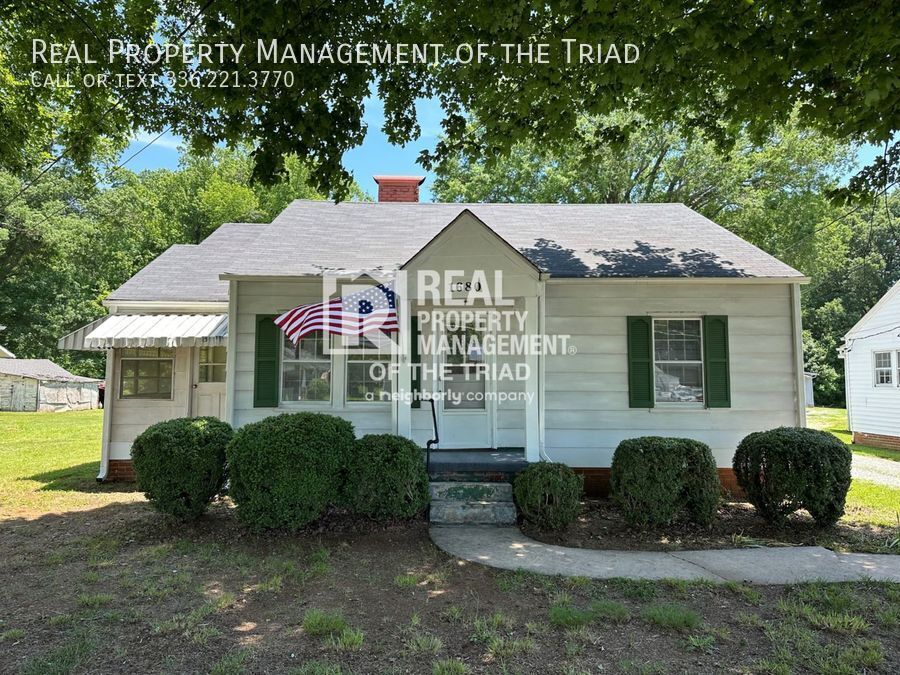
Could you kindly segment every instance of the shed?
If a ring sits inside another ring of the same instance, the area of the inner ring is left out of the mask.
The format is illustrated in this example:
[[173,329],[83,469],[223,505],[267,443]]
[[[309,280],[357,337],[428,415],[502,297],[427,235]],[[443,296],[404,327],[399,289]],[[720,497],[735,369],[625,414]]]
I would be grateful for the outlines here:
[[74,375],[48,359],[23,359],[5,358],[0,360],[0,411],[51,412],[92,409],[98,408],[99,388],[100,380]]

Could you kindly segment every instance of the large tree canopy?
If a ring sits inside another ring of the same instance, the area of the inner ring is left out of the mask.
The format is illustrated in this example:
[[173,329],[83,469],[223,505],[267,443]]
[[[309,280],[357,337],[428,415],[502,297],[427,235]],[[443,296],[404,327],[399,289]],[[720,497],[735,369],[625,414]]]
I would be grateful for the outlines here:
[[[797,111],[798,123],[839,141],[889,143],[900,119],[900,82],[895,69],[900,40],[900,18],[892,1],[750,0],[738,3],[691,0],[603,1],[564,0],[485,3],[481,0],[283,0],[71,0],[42,3],[4,1],[0,19],[0,166],[20,172],[35,149],[63,148],[82,169],[88,166],[105,139],[121,143],[141,127],[156,131],[171,129],[199,149],[251,140],[255,145],[254,176],[269,181],[284,169],[283,157],[293,155],[316,162],[318,169],[312,178],[322,192],[344,196],[351,181],[341,164],[343,153],[363,141],[363,103],[372,90],[384,101],[386,134],[400,144],[418,136],[415,99],[436,97],[445,112],[442,142],[420,159],[429,168],[454,155],[490,159],[507,154],[520,140],[558,151],[571,143],[582,117],[636,111],[652,124],[677,123],[727,149],[742,132],[760,141]],[[293,77],[257,87],[133,87],[118,85],[88,89],[78,83],[83,73],[159,74],[167,66],[144,63],[32,64],[31,39],[102,47],[110,37],[144,44],[154,39],[244,45],[241,63],[200,64],[197,71],[224,70],[241,76],[262,68],[289,71]],[[256,63],[256,44],[274,39],[296,44],[441,43],[445,57],[435,64]],[[566,62],[565,38],[591,44],[635,43],[641,56],[634,64]],[[549,64],[507,62],[503,58],[502,43],[549,44]],[[896,180],[897,144],[853,185],[859,189]],[[29,74],[36,70],[45,75],[76,76],[73,88],[30,86]],[[456,62],[455,46],[479,43],[491,46],[482,62]],[[481,120],[480,134],[469,134],[469,116]],[[627,126],[609,132],[623,140],[632,129]]]

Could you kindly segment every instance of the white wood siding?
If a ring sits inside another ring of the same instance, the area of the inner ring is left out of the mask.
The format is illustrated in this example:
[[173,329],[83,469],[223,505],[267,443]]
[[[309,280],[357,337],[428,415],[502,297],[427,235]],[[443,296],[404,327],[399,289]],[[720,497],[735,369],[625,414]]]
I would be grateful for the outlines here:
[[[900,393],[898,363],[900,354],[900,293],[895,290],[889,292],[884,302],[853,332],[848,335],[847,344],[849,348],[845,354],[845,373],[847,384],[847,400],[851,431],[900,437]],[[893,374],[891,386],[875,386],[874,371],[874,355],[875,351],[888,351],[892,353]]]
[[[307,410],[334,414],[350,421],[354,426],[358,436],[373,433],[390,433],[392,428],[392,416],[390,403],[359,403],[336,407],[328,404],[310,403],[285,403],[276,408],[253,408],[255,337],[255,323],[257,315],[278,314],[299,305],[322,301],[322,279],[289,281],[240,281],[233,284],[237,292],[236,321],[229,326],[229,330],[236,330],[235,355],[234,407],[232,424],[236,428],[274,414]],[[343,382],[335,378],[333,387],[342,386]]]
[[[105,414],[111,414],[110,428],[109,459],[131,459],[131,444],[139,434],[151,425],[164,420],[188,416],[191,392],[192,348],[176,348],[175,355],[173,386],[173,398],[169,400],[129,399],[119,399],[119,385],[121,349],[112,349],[110,358],[114,359],[111,381],[107,381],[106,398],[108,410]],[[110,398],[114,399],[110,405]]]
[[34,379],[0,373],[0,411],[36,411],[38,398],[38,381]]
[[[546,286],[546,333],[569,333],[576,354],[546,357],[545,403],[545,453],[553,460],[581,467],[609,467],[615,446],[623,439],[644,435],[663,435],[691,437],[709,444],[720,467],[729,467],[737,444],[749,432],[797,423],[797,374],[794,353],[790,288],[789,284],[764,284],[671,282],[572,281],[550,280]],[[728,315],[729,327],[732,407],[727,409],[630,409],[628,404],[626,316],[645,315]]]

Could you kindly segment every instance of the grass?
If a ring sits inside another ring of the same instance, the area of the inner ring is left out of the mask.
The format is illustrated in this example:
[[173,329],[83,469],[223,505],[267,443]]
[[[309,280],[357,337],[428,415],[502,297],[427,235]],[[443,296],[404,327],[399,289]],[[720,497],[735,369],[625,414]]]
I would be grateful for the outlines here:
[[660,604],[647,607],[640,613],[643,619],[659,627],[670,630],[680,630],[693,629],[700,625],[700,616],[694,611],[679,605],[671,604]]
[[900,462],[900,452],[852,443],[852,436],[848,428],[846,409],[841,408],[812,407],[807,410],[807,422],[810,427],[830,432],[841,440],[849,445],[854,453]]
[[433,663],[432,668],[432,675],[467,675],[470,671],[469,667],[464,663],[456,659],[444,659]]
[[362,648],[364,641],[364,633],[360,630],[346,627],[336,634],[332,634],[329,640],[330,646],[340,651],[357,651]]
[[305,612],[302,624],[305,633],[315,636],[329,635],[338,634],[348,627],[346,621],[340,613],[336,612],[328,612],[316,609],[310,609]]
[[406,649],[409,653],[414,655],[429,654],[433,655],[439,652],[443,646],[442,640],[438,637],[429,633],[421,632],[414,632],[405,642]]

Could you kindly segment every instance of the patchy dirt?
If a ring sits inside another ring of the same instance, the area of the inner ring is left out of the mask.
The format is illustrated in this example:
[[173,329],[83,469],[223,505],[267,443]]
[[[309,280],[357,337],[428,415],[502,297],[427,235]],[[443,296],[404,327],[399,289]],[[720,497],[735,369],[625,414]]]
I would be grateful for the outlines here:
[[665,527],[653,528],[632,528],[627,525],[618,506],[609,499],[585,501],[576,522],[563,532],[542,531],[523,522],[522,530],[531,537],[543,542],[583,548],[663,551],[678,550],[731,548],[758,545],[819,545],[834,549],[900,554],[900,546],[889,545],[900,536],[899,529],[866,524],[841,521],[832,528],[819,528],[805,511],[793,514],[785,527],[772,526],[758,516],[752,506],[745,502],[726,502],[721,504],[714,522],[709,528],[686,522],[678,522]]
[[[153,513],[143,501],[105,505],[90,511],[0,520],[0,585],[0,672],[336,673],[309,668],[312,660],[357,673],[432,673],[435,662],[454,659],[465,667],[443,673],[556,672],[747,672],[780,663],[799,672],[824,670],[827,663],[848,663],[851,671],[897,672],[900,667],[896,629],[900,614],[900,585],[840,584],[840,598],[822,601],[821,592],[796,600],[823,611],[836,608],[859,617],[859,625],[832,630],[813,625],[815,616],[790,605],[798,589],[568,579],[499,571],[451,559],[431,545],[424,522],[386,527],[332,517],[320,526],[295,535],[254,536],[241,527],[227,503],[215,504],[207,518],[186,526]],[[309,609],[339,613],[351,628],[362,631],[362,645],[342,647],[325,635],[312,635],[302,625]],[[667,627],[647,613],[659,605],[674,606],[685,627]],[[550,620],[553,605],[573,609],[556,615]],[[590,518],[580,530],[588,542]]]

